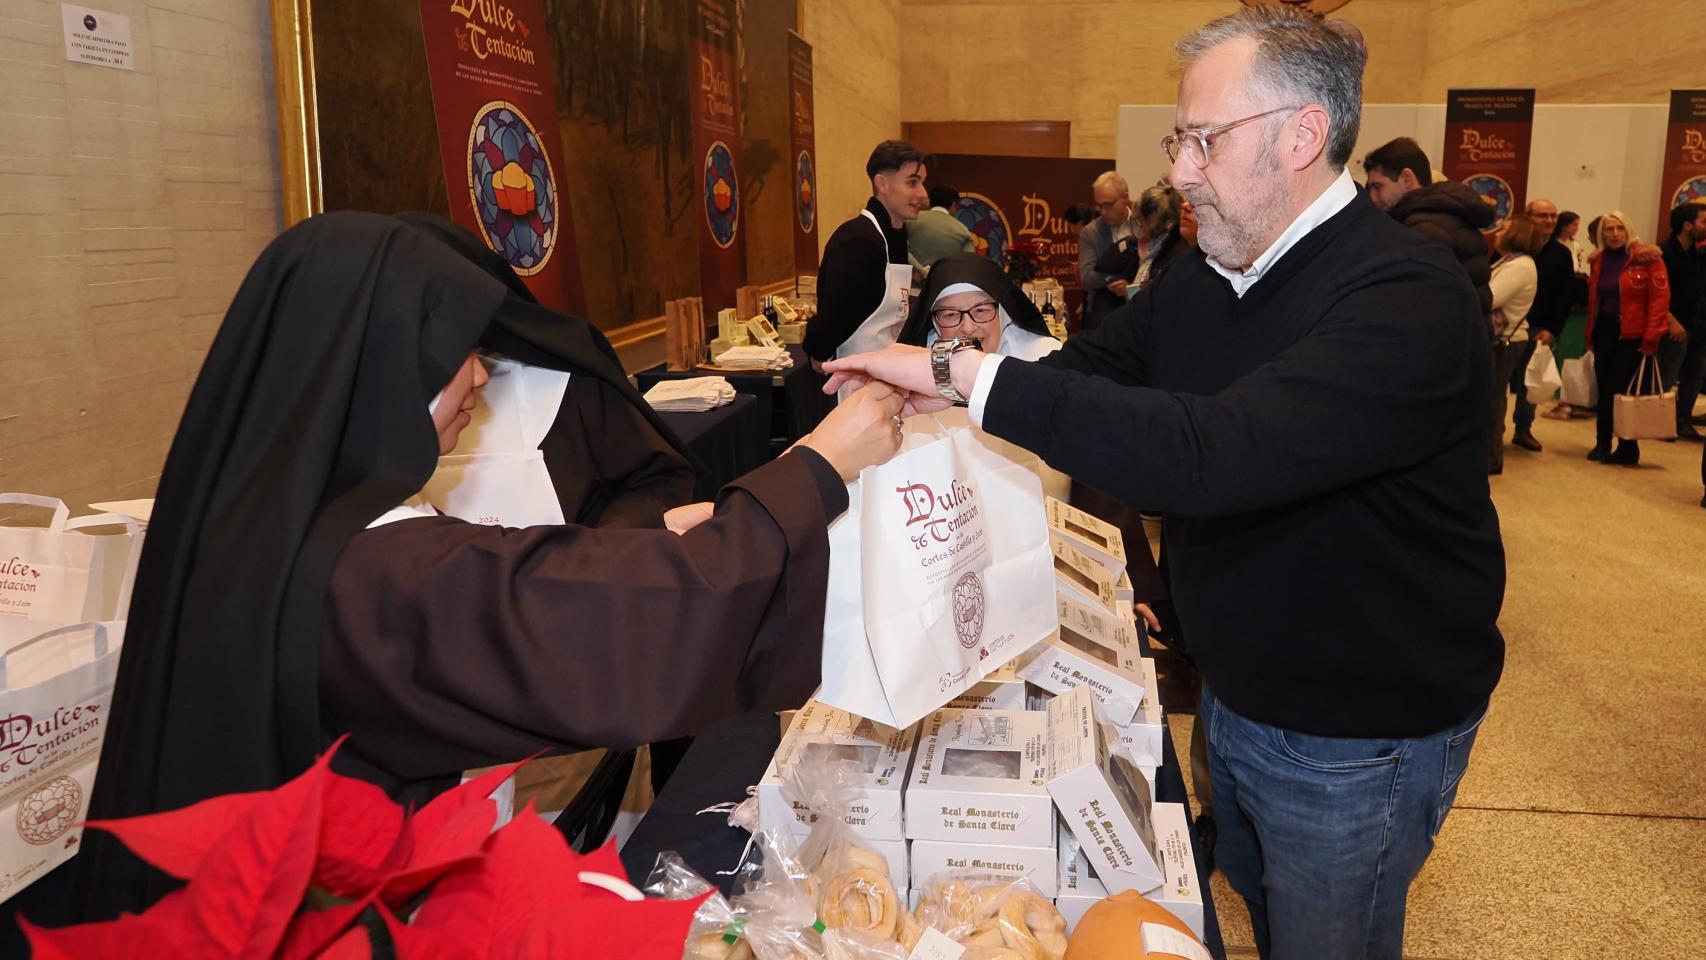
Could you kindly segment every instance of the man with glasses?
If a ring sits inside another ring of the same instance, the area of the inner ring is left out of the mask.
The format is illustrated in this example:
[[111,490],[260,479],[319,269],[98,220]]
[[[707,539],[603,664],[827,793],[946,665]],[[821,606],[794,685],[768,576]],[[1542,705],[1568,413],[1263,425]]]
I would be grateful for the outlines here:
[[1127,182],[1117,171],[1109,170],[1098,176],[1092,185],[1092,197],[1099,216],[1082,228],[1080,235],[1079,268],[1080,284],[1086,295],[1083,329],[1094,329],[1105,316],[1126,303],[1126,291],[1130,278],[1098,270],[1097,264],[1108,250],[1135,242],[1132,220],[1132,203]]
[[1485,313],[1450,251],[1381,213],[1344,171],[1359,130],[1365,46],[1354,26],[1264,4],[1216,20],[1183,38],[1176,133],[1165,140],[1173,182],[1195,206],[1200,246],[1133,298],[1127,314],[1034,363],[987,355],[962,339],[938,340],[929,352],[905,345],[829,364],[833,381],[878,378],[908,391],[911,411],[969,399],[969,417],[986,431],[1038,453],[1048,464],[1125,502],[1164,512],[1172,594],[1190,654],[1204,674],[1203,710],[1219,834],[1215,859],[1249,907],[1259,951],[1270,960],[1399,960],[1407,894],[1449,812],[1502,665],[1503,550],[1485,471],[1491,356]]

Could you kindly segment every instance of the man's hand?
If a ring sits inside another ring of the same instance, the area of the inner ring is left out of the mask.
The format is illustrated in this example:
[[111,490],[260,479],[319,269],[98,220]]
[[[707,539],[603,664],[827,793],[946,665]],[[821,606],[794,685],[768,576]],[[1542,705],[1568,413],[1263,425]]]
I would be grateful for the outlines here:
[[711,502],[697,502],[670,509],[664,513],[663,517],[666,529],[679,535],[687,532],[713,516],[714,506]]
[[1540,330],[1535,333],[1534,339],[1541,345],[1551,346],[1554,341],[1554,338],[1551,332],[1544,330]]
[[1138,603],[1134,605],[1136,611],[1142,618],[1147,625],[1150,635],[1159,634],[1161,630],[1161,625],[1157,616],[1148,603]]
[[[859,384],[867,380],[880,381],[891,385],[904,395],[904,412],[907,416],[938,411],[951,405],[937,392],[928,348],[896,344],[880,350],[830,361],[825,365],[830,377],[824,388],[826,393],[833,393],[845,383]],[[960,350],[951,356],[951,376],[954,387],[969,398],[976,380],[977,373],[985,354],[974,350]]]
[[1667,334],[1673,341],[1681,343],[1687,341],[1688,337],[1687,330],[1682,324],[1678,322],[1674,316],[1667,316]]
[[1109,281],[1106,285],[1106,289],[1111,293],[1117,296],[1124,297],[1128,286],[1128,281],[1118,278]]

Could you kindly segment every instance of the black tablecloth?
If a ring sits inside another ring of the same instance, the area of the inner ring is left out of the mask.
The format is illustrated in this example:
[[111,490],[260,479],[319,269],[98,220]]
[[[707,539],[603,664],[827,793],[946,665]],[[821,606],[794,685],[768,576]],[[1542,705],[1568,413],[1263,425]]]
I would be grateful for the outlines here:
[[723,376],[738,392],[753,396],[758,404],[757,417],[773,441],[773,452],[810,432],[834,406],[834,398],[822,393],[824,378],[812,370],[809,359],[799,345],[788,345],[788,350],[795,364],[787,371],[742,373],[701,370],[669,372],[660,366],[635,373],[636,384],[642,393],[661,380],[673,380],[705,376]]
[[[639,885],[651,871],[659,851],[673,850],[708,881],[719,884],[726,894],[733,877],[716,875],[721,871],[733,869],[747,846],[748,833],[726,824],[726,813],[698,813],[712,806],[745,799],[747,786],[757,784],[780,741],[779,720],[774,714],[747,714],[716,726],[700,735],[621,852],[629,876]],[[1157,771],[1156,792],[1158,802],[1182,803],[1189,813],[1191,808],[1170,734],[1163,738],[1163,766]],[[1192,816],[1193,845],[1204,902],[1204,939],[1215,960],[1226,960],[1203,857]]]
[[738,394],[729,405],[705,412],[660,412],[660,417],[700,459],[706,468],[705,488],[714,492],[729,482],[767,462],[770,456],[768,424],[759,416],[757,399],[751,394]]

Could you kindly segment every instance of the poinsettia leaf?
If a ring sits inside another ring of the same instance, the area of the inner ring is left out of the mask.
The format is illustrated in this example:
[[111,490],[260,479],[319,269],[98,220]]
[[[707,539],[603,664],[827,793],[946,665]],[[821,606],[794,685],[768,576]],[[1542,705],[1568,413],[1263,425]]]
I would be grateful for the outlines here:
[[482,858],[443,875],[410,925],[418,930],[432,930],[439,936],[468,948],[478,956],[487,956],[497,944],[512,942],[537,916],[559,908],[565,900],[580,896],[582,885],[578,878],[581,859],[570,849],[561,834],[535,815],[531,801],[522,813],[491,836]]
[[169,955],[182,958],[200,956],[196,951],[183,949],[179,943],[185,931],[182,919],[187,902],[182,890],[170,893],[142,915],[125,914],[117,920],[74,925],[55,929],[39,928],[20,915],[18,921],[31,947],[31,957],[37,960],[85,960],[94,956],[106,960],[147,960]]
[[316,857],[330,753],[304,773],[268,794],[243,820],[234,825],[204,859],[186,889],[193,921],[201,934],[231,957],[268,957],[277,948],[309,885]]
[[[627,881],[627,873],[618,853],[614,839],[594,851],[581,857],[578,870],[602,874]],[[589,888],[589,895],[597,895],[616,896],[599,888]]]
[[510,943],[496,945],[488,955],[491,960],[530,960],[549,957],[595,957],[601,960],[680,960],[694,914],[707,895],[687,900],[647,900],[638,902],[579,899],[538,917]]
[[479,857],[497,819],[497,808],[489,796],[527,760],[506,767],[496,768],[435,798],[406,821],[403,841],[407,846],[407,857],[386,882],[383,897],[387,904],[398,906],[455,867]]
[[[302,960],[319,956],[344,935],[359,916],[372,902],[373,898],[369,896],[352,902],[333,906],[325,909],[300,911],[292,918],[275,955],[278,960]],[[367,943],[364,935],[362,942]]]
[[248,816],[268,792],[260,791],[215,797],[177,810],[122,819],[88,821],[84,826],[112,833],[133,853],[155,867],[176,878],[187,879],[194,875],[207,853],[231,827]]
[[401,923],[390,911],[380,907],[381,914],[385,922],[394,947],[395,956],[400,960],[485,960],[484,956],[470,952],[461,945],[444,939],[432,931]]
[[404,811],[379,786],[333,773],[328,775],[325,798],[325,813],[320,828],[317,857],[313,873],[313,884],[341,897],[361,897],[377,888],[408,854],[407,846],[401,842],[404,826]]
[[373,954],[371,941],[367,930],[362,927],[356,927],[347,931],[337,940],[317,955],[316,960],[371,960]]

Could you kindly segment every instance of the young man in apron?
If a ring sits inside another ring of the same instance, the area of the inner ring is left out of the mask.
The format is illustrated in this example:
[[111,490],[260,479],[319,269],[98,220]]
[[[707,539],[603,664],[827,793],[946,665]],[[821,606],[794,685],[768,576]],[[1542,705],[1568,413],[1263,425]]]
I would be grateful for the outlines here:
[[909,142],[890,140],[877,145],[866,165],[873,195],[864,210],[835,229],[825,248],[818,276],[818,312],[809,327],[803,344],[817,369],[827,360],[878,349],[894,343],[909,311],[911,272],[904,226],[928,206],[925,154]]

